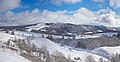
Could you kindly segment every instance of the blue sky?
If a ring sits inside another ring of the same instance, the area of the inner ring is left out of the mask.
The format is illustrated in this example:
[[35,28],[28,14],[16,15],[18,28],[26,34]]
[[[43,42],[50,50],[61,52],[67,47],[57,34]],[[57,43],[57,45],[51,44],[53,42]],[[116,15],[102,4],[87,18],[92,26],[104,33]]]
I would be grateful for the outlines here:
[[[82,7],[84,7],[90,10],[94,11],[98,11],[100,9],[104,9],[108,7],[112,9],[114,8],[112,8],[110,7],[108,2],[110,1],[106,0],[104,3],[96,2],[95,2],[91,0],[82,0],[82,2],[78,2],[75,4],[68,4],[64,3],[60,5],[56,5],[50,2],[52,1],[48,0],[22,0],[21,4],[22,4],[23,7],[19,7],[19,8],[12,10],[15,12],[19,12],[27,10],[32,10],[36,8],[39,8],[41,10],[45,10],[46,9],[52,11],[62,10],[73,11],[80,9]],[[118,11],[118,9],[114,9],[117,13]]]
[[13,10],[13,11],[17,13],[20,12],[27,10],[33,11],[32,10],[36,8],[37,8],[41,10],[45,10],[46,9],[51,11],[55,11],[59,10],[63,11],[61,10],[74,11],[80,9],[82,7],[84,7],[92,11],[97,11],[101,9],[103,9],[110,8],[110,9],[115,11],[116,13],[120,15],[120,8],[116,8],[112,7],[108,4],[110,4],[110,1],[108,0],[104,0],[104,2],[99,2],[99,0],[97,0],[98,2],[93,1],[95,0],[83,0],[79,2],[78,2],[75,4],[71,4],[63,3],[60,5],[58,5],[51,3],[51,0],[21,0],[21,5],[24,7],[20,7]]

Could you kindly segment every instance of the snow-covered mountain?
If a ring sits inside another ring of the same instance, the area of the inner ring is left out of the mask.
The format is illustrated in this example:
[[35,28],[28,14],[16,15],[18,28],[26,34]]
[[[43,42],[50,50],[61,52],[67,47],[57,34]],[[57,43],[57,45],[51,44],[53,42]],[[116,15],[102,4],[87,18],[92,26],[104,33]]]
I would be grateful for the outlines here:
[[118,28],[104,26],[100,25],[96,26],[98,25],[78,25],[66,23],[46,23],[44,24],[38,24],[35,26],[28,27],[28,30],[34,32],[38,32],[49,33],[59,35],[67,35],[71,34],[75,35],[90,34],[98,33],[103,32],[113,32],[120,31],[116,29]]

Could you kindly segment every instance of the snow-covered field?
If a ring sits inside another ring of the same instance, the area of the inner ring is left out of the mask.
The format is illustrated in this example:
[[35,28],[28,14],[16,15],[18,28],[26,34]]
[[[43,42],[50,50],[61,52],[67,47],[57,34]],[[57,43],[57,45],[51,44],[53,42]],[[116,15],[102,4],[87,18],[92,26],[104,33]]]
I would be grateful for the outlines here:
[[0,41],[7,41],[9,39],[14,37],[15,36],[4,33],[0,32]]
[[120,46],[116,46],[118,47],[103,47],[97,48],[92,51],[93,52],[107,58],[113,55],[114,54],[118,54],[116,53],[120,54]]
[[[85,62],[85,58],[90,55],[93,56],[96,61],[97,61],[101,58],[105,58],[103,59],[108,60],[106,59],[109,55],[110,56],[113,54],[120,53],[120,49],[119,45],[118,47],[103,47],[97,48],[92,51],[85,50],[78,48],[80,49],[76,49],[69,46],[62,46],[49,40],[50,39],[42,38],[41,39],[41,35],[47,36],[47,34],[42,34],[27,32],[16,31],[15,34],[16,35],[5,34],[7,33],[0,32],[0,42],[2,41],[6,41],[11,38],[17,37],[18,38],[27,38],[29,36],[34,36],[34,39],[30,41],[30,42],[35,44],[37,47],[41,47],[46,46],[48,51],[49,51],[50,55],[51,54],[55,51],[57,50],[63,53],[66,57],[70,56],[72,60],[73,59],[74,61],[74,58],[80,57],[81,61],[75,61],[78,62]],[[13,51],[11,51],[7,49],[6,50],[4,53],[2,48],[0,48],[0,62],[30,62],[30,61],[24,58],[17,53],[16,53]],[[0,46],[2,44],[1,42]]]
[[16,37],[14,35],[10,35],[5,33],[0,32],[0,62],[32,62],[28,60],[21,56],[20,55],[19,53],[16,53],[16,51],[13,51],[9,49],[5,48],[1,48],[3,44],[4,41],[5,43],[8,39]]
[[[100,59],[98,58],[102,58],[101,57],[105,59],[106,60],[108,60],[103,57],[92,53],[87,51],[86,49],[86,51],[81,49],[82,50],[76,50],[69,47],[65,47],[61,46],[58,44],[53,42],[48,39],[44,38],[40,38],[40,36],[39,38],[40,34],[38,36],[38,33],[36,36],[36,33],[32,33],[33,36],[34,35],[35,38],[33,39],[35,40],[29,41],[35,44],[35,46],[36,44],[38,48],[39,47],[46,46],[50,54],[51,54],[55,51],[57,50],[63,53],[66,57],[71,56],[72,59],[75,60],[73,59],[79,57],[83,60],[81,61],[77,61],[80,62],[85,62],[85,58],[90,55],[94,57],[96,60],[96,61]],[[17,33],[22,34],[24,34],[26,36],[30,36],[31,34],[31,33],[19,32],[18,31],[15,33],[19,34]]]
[[0,48],[0,62],[32,62],[28,60],[18,54],[13,51],[7,49],[6,48],[4,52],[3,49]]
[[[47,39],[43,38],[36,38],[35,40],[31,41],[31,42],[35,43],[38,47],[42,47],[43,45],[46,46],[49,52],[52,53],[57,50],[61,52],[67,57],[70,55],[73,60],[74,60],[74,56],[75,58],[79,57],[83,60],[80,62],[84,62],[85,58],[90,55],[93,56],[96,60],[100,60],[98,59],[102,57],[101,56],[94,54],[91,53],[87,51],[85,51],[81,49],[81,51],[76,51],[78,50],[71,49],[71,50],[70,52],[69,48],[65,47],[63,47]],[[78,60],[78,62],[79,62],[79,61]]]
[[33,30],[31,29],[38,30],[44,27],[50,27],[48,26],[43,23],[40,23],[35,26],[31,26],[27,28],[29,28],[28,31],[29,31]]
[[101,36],[106,35],[112,37],[113,35],[117,35],[119,33],[115,32],[105,32],[107,33],[102,33],[92,34],[96,36]]
[[91,38],[95,38],[100,37],[104,35],[106,35],[112,37],[113,35],[117,35],[119,33],[115,32],[108,32],[104,33],[99,33],[91,35],[86,35],[80,36],[82,35],[76,36],[76,39],[80,39]]

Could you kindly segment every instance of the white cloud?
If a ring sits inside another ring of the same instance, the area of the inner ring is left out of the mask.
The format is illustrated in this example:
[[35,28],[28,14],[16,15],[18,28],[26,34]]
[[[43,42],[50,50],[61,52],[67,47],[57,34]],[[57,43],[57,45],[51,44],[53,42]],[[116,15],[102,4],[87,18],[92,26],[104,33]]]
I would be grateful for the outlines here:
[[30,24],[40,22],[45,22],[43,23],[48,22],[58,23],[56,22],[66,23],[81,24],[99,24],[99,25],[101,24],[113,26],[117,26],[119,25],[120,27],[120,18],[119,18],[120,16],[118,15],[116,15],[116,13],[110,9],[109,8],[107,9],[102,9],[96,12],[92,12],[92,11],[83,7],[84,8],[81,8],[77,10],[72,12],[72,15],[65,14],[70,12],[66,11],[58,11],[54,12],[46,10],[42,11],[38,9],[35,9],[31,11],[26,11],[19,13],[16,14],[10,11],[6,12],[5,14],[1,14],[0,16],[1,20],[0,21],[5,23],[6,21],[6,23],[17,24],[28,24],[28,23]]
[[15,14],[13,12],[9,11],[5,14],[3,15],[2,15],[1,19],[2,17],[2,22],[13,23],[17,23],[21,24],[30,23],[45,22],[59,22],[68,23],[83,24],[88,24],[92,23],[93,19],[95,19],[95,16],[93,12],[85,8],[82,8],[78,10],[73,13],[73,15],[69,15],[65,14],[69,12],[65,11],[58,11],[54,12],[46,10],[42,11],[38,10],[39,9],[34,9],[34,10],[30,12],[31,11],[27,11]]
[[98,16],[96,20],[96,21],[101,23],[101,24],[113,26],[120,26],[120,21],[119,14],[118,16],[115,12],[108,8],[109,9],[102,9],[97,12]]
[[93,24],[95,19],[96,19],[96,14],[88,9],[84,8],[81,8],[76,11],[75,12],[73,16],[72,17],[71,22],[75,24]]
[[105,0],[92,0],[95,2],[99,2],[103,3]]
[[21,6],[20,5],[21,0],[0,0],[0,12],[4,12],[5,11],[14,9]]
[[120,8],[120,0],[110,0],[110,6],[117,8]]
[[74,4],[78,2],[81,2],[83,0],[63,0],[64,3],[67,3]]
[[[120,0],[108,0],[109,2],[108,2],[110,7],[116,8],[120,8]],[[91,1],[98,2],[105,3],[103,2],[108,1],[106,0],[93,0]]]
[[51,0],[51,4],[52,3],[56,5],[62,5],[63,3],[70,4],[75,4],[82,1],[83,0]]
[[12,24],[12,23],[17,24],[22,24],[31,23],[35,23],[39,20],[41,19],[39,18],[41,13],[41,11],[37,9],[34,9],[34,10],[30,12],[31,11],[26,11],[19,13],[16,14],[10,11],[9,11],[4,14],[2,14],[1,18],[2,18],[1,22],[4,22]]

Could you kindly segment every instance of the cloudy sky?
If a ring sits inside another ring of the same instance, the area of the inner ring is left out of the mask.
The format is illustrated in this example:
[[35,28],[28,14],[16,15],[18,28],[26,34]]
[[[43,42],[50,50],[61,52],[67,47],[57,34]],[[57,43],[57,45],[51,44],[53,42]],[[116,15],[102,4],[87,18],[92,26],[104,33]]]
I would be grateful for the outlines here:
[[120,26],[120,0],[0,0],[0,24],[4,25],[9,24],[29,24],[41,22],[43,23],[46,22],[63,23],[83,24],[103,25],[112,26]]

